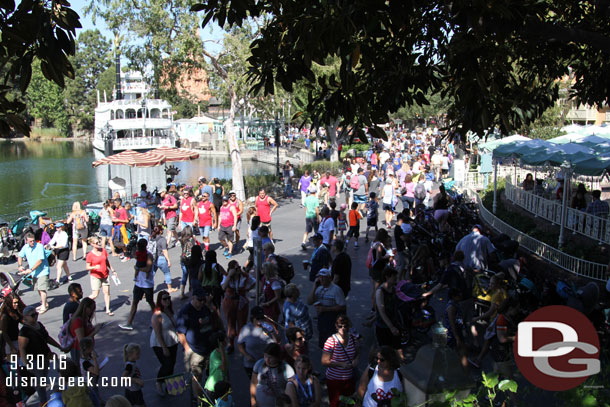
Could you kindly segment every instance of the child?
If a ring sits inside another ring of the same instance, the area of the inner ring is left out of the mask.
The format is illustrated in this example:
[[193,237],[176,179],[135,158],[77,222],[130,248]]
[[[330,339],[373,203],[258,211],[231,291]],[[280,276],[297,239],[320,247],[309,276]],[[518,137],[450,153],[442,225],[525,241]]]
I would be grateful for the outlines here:
[[[209,364],[209,374],[204,386],[205,390],[211,393],[216,393],[216,387],[225,380],[228,380],[229,361],[225,352],[226,340],[226,334],[222,331],[218,331],[211,334],[209,340],[210,345],[215,343],[216,347],[210,355]],[[221,396],[225,393],[219,395]]]
[[[244,248],[246,250],[252,246],[252,238],[251,234],[252,232],[251,227],[252,223],[251,222],[252,218],[256,215],[256,208],[252,206],[250,207],[249,207],[246,214],[246,218],[248,226],[247,230],[246,241]],[[206,250],[210,250],[207,247]]]
[[148,252],[147,249],[148,241],[145,239],[138,239],[136,246],[136,250],[135,254],[136,262],[135,266],[136,274],[135,278],[137,277],[137,273],[138,269],[142,269],[146,267],[147,261],[147,256]]
[[140,358],[140,345],[133,343],[131,343],[124,346],[124,361],[126,362],[122,377],[131,377],[131,385],[125,389],[125,396],[127,399],[134,407],[139,406],[145,406],[142,389],[144,383],[141,378],[141,374],[135,362]]
[[101,400],[99,392],[98,383],[100,371],[99,365],[97,359],[97,355],[94,349],[94,344],[93,339],[89,337],[84,337],[79,343],[81,351],[80,364],[80,371],[84,378],[92,377],[91,381],[93,384],[93,388],[91,389],[96,395],[98,400]]
[[354,248],[358,249],[359,223],[360,219],[362,219],[362,215],[358,210],[358,203],[354,202],[351,205],[351,209],[349,213],[349,229],[346,237],[347,237],[345,248],[347,251],[351,237],[353,236],[355,240]]
[[225,381],[221,381],[216,383],[214,387],[213,396],[216,401],[215,402],[214,407],[234,407],[234,404],[232,398],[230,383]]
[[333,219],[335,224],[335,228],[337,228],[338,224],[339,211],[337,210],[336,209],[337,205],[336,200],[332,198],[329,203],[330,211],[330,215],[332,219]]
[[[91,399],[89,389],[85,386],[80,386],[74,385],[72,386],[66,386],[62,393],[62,399],[64,407],[94,407],[94,404]],[[60,369],[60,374],[67,383],[70,377],[79,378],[79,371],[77,363],[71,359],[67,358],[64,369]],[[86,338],[81,339],[81,348],[83,342]],[[75,384],[79,382],[76,380]]]
[[346,224],[347,226],[345,211],[347,207],[347,205],[345,204],[341,204],[337,222],[337,229],[340,234],[340,238],[343,239],[344,237],[344,233],[346,230]]
[[375,192],[371,192],[369,196],[370,198],[366,205],[367,211],[367,224],[365,242],[368,243],[369,241],[368,235],[370,227],[374,227],[376,234],[378,231],[378,225],[377,227],[378,219],[378,210],[379,206],[377,197]]

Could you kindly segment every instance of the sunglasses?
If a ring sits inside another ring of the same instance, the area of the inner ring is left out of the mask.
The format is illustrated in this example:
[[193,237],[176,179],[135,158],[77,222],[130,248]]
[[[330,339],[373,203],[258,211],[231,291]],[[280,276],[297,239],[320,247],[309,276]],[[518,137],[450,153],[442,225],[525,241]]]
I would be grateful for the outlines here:
[[347,328],[349,327],[345,324],[338,324],[337,327],[338,329]]

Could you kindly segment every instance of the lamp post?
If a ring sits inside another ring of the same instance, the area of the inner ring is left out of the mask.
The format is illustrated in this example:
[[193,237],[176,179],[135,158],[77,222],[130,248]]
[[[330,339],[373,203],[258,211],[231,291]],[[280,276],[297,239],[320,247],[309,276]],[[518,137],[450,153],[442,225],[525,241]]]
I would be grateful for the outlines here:
[[[147,107],[146,98],[144,98],[141,103],[142,108],[143,124],[143,132],[142,137],[145,138],[146,136],[146,109]],[[151,138],[150,143],[151,147],[153,145],[152,132],[151,133]]]
[[[109,123],[105,123],[107,124],[100,130],[102,138],[104,142],[104,148],[105,146],[104,153],[106,157],[107,157],[113,154],[113,130]],[[111,167],[109,164],[107,167],[108,177],[108,181],[112,180],[111,179]],[[112,190],[108,185],[108,198],[112,198]]]
[[281,174],[280,171],[280,157],[279,159],[280,151],[280,134],[279,123],[279,119],[276,114],[275,123],[275,133],[276,155],[276,168],[277,172],[276,173],[279,180]]

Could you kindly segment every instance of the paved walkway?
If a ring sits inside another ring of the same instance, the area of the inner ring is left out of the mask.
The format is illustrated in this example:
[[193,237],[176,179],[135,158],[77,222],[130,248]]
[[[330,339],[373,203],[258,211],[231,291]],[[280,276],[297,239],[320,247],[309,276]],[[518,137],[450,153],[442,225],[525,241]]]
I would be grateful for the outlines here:
[[[188,395],[160,397],[156,392],[154,382],[159,365],[158,360],[149,346],[151,313],[144,301],[140,302],[134,323],[134,330],[130,332],[119,329],[118,324],[126,321],[129,311],[133,285],[133,261],[122,263],[115,257],[111,257],[111,263],[118,272],[122,284],[118,287],[111,284],[111,307],[115,314],[112,318],[104,313],[103,298],[101,293],[97,300],[96,323],[109,322],[96,336],[96,350],[101,359],[108,355],[109,361],[102,371],[102,375],[110,377],[121,377],[123,365],[122,347],[129,342],[139,343],[142,349],[141,358],[138,364],[146,383],[144,390],[146,404],[150,407],[167,406],[176,403],[183,405],[188,402]],[[272,225],[276,242],[276,252],[288,257],[295,266],[295,277],[293,281],[301,289],[301,299],[305,301],[312,285],[302,267],[302,260],[309,259],[312,253],[311,247],[307,252],[301,250],[300,245],[305,226],[304,211],[295,199],[294,203],[280,200],[280,206],[273,216]],[[368,250],[361,237],[359,249],[350,248],[348,252],[352,258],[352,288],[347,300],[347,310],[355,328],[363,334],[360,368],[365,368],[369,351],[374,342],[374,328],[363,328],[364,317],[371,312],[371,285],[365,263]],[[230,359],[230,375],[235,406],[249,406],[249,381],[242,367],[242,360],[237,349]],[[68,297],[66,284],[57,289],[49,292],[49,302],[51,309],[40,317],[40,321],[45,325],[52,336],[56,338],[62,323],[62,308]],[[85,261],[79,258],[75,263],[70,260],[69,266],[77,281],[82,285],[85,297],[91,292],[88,274],[85,268]],[[181,274],[179,263],[180,248],[170,249],[174,286],[178,285]],[[317,371],[323,371],[320,364],[321,353],[314,340],[310,345],[310,355]],[[40,297],[29,289],[23,295],[24,303],[38,305]],[[104,400],[114,394],[123,394],[123,388],[107,388],[100,391]],[[179,292],[172,295],[175,312],[189,300],[178,300]],[[175,372],[184,372],[184,366],[182,362],[183,351],[179,349]],[[159,272],[155,277],[156,291],[164,289],[163,274]],[[242,265],[245,261],[247,252],[232,257]],[[16,265],[0,266],[3,271],[16,272]],[[217,233],[213,232],[212,247],[217,247]],[[226,267],[228,261],[219,254],[219,263]],[[28,405],[33,405],[36,396],[32,396]],[[240,234],[245,237],[245,221]],[[56,270],[52,269],[52,276],[56,276]],[[312,319],[316,312],[312,309]],[[82,252],[79,248],[79,257]]]

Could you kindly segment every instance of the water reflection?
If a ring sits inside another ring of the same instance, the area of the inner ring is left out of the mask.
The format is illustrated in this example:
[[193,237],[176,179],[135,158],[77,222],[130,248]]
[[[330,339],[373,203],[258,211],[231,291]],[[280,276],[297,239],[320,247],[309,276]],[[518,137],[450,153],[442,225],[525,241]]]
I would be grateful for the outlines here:
[[[92,168],[91,163],[100,157],[95,157],[91,144],[83,142],[36,142],[20,140],[16,141],[0,141],[0,187],[3,192],[0,202],[0,214],[26,212],[32,209],[53,207],[68,204],[78,200],[98,201],[106,197],[108,174],[107,166]],[[219,157],[203,157],[195,161],[172,163],[182,171],[175,179],[180,183],[196,183],[198,176],[226,178],[231,178],[231,164],[229,158]],[[112,177],[118,176],[126,180],[128,193],[131,189],[136,193],[142,183],[148,184],[150,189],[163,186],[165,182],[163,167],[131,169],[131,187],[130,184],[130,168],[125,166],[111,166]],[[274,172],[274,166],[252,162],[244,162],[244,173],[251,175]]]

